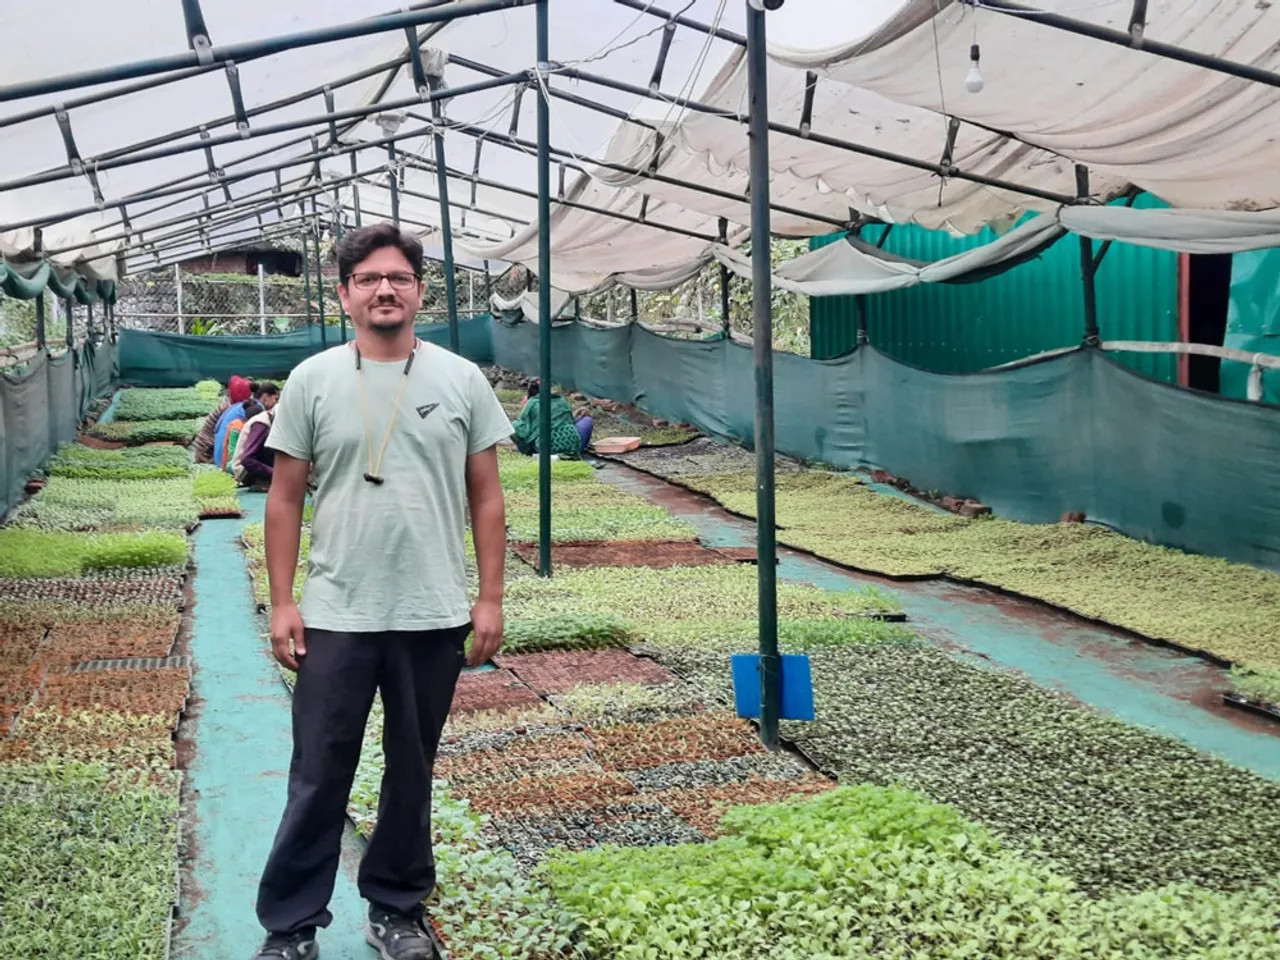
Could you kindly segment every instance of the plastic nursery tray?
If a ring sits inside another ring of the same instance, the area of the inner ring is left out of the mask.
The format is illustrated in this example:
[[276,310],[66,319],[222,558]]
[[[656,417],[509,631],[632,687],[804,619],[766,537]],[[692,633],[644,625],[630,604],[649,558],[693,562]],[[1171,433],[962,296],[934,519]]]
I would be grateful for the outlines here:
[[595,453],[603,455],[616,455],[632,451],[639,448],[641,444],[641,437],[608,437],[593,442],[592,448]]

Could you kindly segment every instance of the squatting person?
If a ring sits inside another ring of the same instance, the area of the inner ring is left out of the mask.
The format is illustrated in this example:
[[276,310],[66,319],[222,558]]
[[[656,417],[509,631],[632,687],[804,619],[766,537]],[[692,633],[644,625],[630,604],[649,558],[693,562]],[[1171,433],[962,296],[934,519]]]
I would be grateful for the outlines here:
[[195,463],[213,463],[216,430],[222,416],[231,406],[242,403],[250,398],[252,389],[251,382],[243,377],[233,375],[228,380],[226,392],[206,418],[195,438],[192,446]]
[[[349,232],[338,246],[339,294],[356,330],[354,342],[329,349],[299,365],[286,384],[267,442],[275,452],[272,484],[266,504],[266,557],[271,593],[271,641],[275,658],[298,673],[293,702],[293,749],[287,803],[258,891],[257,915],[268,933],[257,960],[311,960],[319,954],[314,931],[328,925],[347,803],[373,698],[380,690],[385,711],[385,762],[377,824],[359,871],[358,888],[369,904],[368,942],[387,960],[425,960],[434,956],[422,905],[436,883],[429,827],[433,761],[472,629],[469,663],[483,663],[501,646],[505,516],[495,446],[511,434],[511,425],[482,371],[461,357],[415,338],[413,320],[422,300],[423,246],[387,223]],[[313,468],[316,485],[309,571],[299,606],[292,593],[308,473]],[[464,548],[465,509],[468,505],[479,567],[478,601],[469,608]]]

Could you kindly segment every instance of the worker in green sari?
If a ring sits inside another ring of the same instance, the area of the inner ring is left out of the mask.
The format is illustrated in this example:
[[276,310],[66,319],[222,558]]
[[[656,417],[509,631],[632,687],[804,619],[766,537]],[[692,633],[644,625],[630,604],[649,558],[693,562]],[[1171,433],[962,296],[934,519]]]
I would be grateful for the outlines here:
[[[551,455],[567,458],[576,458],[589,446],[593,425],[592,417],[584,415],[576,418],[566,399],[552,391],[550,395],[551,413]],[[537,452],[541,396],[539,382],[535,380],[529,386],[522,410],[514,425],[514,440],[519,451],[527,455]]]

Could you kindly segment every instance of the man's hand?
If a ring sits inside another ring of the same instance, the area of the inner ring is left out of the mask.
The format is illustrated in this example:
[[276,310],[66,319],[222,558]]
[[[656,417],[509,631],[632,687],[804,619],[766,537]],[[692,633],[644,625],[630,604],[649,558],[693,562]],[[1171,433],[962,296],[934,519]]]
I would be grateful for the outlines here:
[[469,666],[477,666],[486,662],[500,649],[503,636],[503,615],[501,601],[481,600],[472,608],[471,615],[474,634],[467,662]]
[[273,655],[280,664],[296,672],[306,652],[303,621],[295,603],[289,603],[272,607],[270,633]]

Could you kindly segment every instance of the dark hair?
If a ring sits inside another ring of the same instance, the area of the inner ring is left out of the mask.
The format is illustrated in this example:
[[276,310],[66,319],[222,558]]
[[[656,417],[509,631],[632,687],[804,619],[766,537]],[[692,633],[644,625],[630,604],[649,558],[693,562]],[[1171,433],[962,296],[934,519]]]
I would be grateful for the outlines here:
[[244,403],[243,419],[246,420],[263,412],[264,408],[257,400],[251,399]]
[[259,398],[269,396],[278,396],[281,390],[277,384],[270,382],[265,382],[259,385],[259,388],[255,396]]
[[540,381],[535,379],[529,383],[527,391],[527,397],[531,397],[538,396],[540,392]]
[[422,277],[424,257],[422,243],[388,223],[381,223],[346,233],[338,244],[336,250],[340,283],[346,284],[357,265],[379,249],[391,247],[399,250],[410,263],[415,276]]

